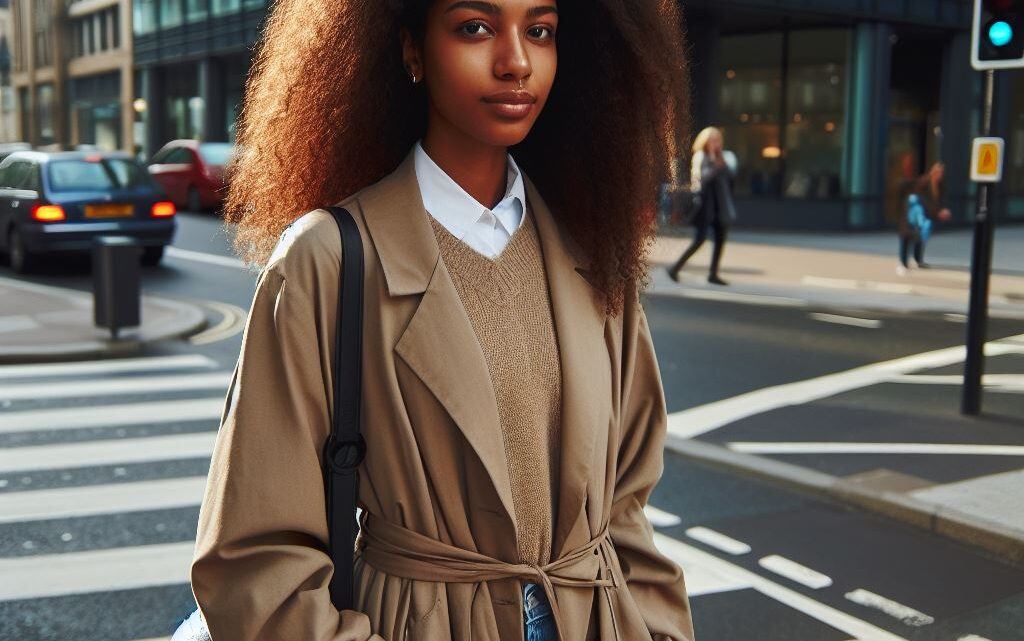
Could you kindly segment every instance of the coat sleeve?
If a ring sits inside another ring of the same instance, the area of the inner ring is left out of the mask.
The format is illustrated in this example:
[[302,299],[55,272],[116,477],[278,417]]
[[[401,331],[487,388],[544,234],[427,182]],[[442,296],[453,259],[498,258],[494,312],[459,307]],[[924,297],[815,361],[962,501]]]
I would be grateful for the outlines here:
[[[310,641],[384,641],[371,631],[370,619],[362,612],[335,609],[328,593],[333,564],[327,550],[325,496],[320,462],[322,445],[330,430],[331,361],[327,330],[335,312],[326,315],[324,305],[337,305],[337,300],[317,302],[324,297],[317,281],[338,282],[333,276],[309,275],[310,267],[291,255],[268,264],[259,276],[222,418],[200,513],[191,577],[193,593],[214,641],[276,641],[287,639]],[[292,267],[297,267],[298,277],[291,278]],[[300,253],[293,245],[287,254]]]
[[653,529],[643,511],[652,490],[663,472],[663,446],[667,429],[667,417],[661,379],[645,314],[635,294],[627,297],[624,324],[622,394],[622,435],[619,447],[617,476],[614,490],[610,531],[631,595],[638,605],[654,641],[693,641],[694,635],[688,598],[682,570],[679,565],[659,552],[653,540]]

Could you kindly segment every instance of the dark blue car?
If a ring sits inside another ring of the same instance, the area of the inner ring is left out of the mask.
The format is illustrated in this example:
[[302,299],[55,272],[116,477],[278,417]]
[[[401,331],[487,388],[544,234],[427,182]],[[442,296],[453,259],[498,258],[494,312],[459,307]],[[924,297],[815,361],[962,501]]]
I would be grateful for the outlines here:
[[142,263],[155,266],[162,258],[165,246],[171,243],[176,229],[175,208],[142,165],[126,152],[70,151],[66,152],[17,151],[0,161],[0,250],[7,254],[12,269],[17,272],[27,272],[46,252],[89,251],[96,236],[119,235],[135,238],[143,248]]

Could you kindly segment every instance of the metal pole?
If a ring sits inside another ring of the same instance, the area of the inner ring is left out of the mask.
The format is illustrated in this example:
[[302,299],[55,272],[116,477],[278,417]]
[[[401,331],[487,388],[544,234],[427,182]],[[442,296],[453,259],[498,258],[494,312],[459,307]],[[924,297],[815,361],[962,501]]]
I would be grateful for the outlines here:
[[[977,208],[975,219],[972,252],[971,283],[966,341],[967,354],[965,363],[962,402],[962,414],[977,415],[981,412],[982,396],[982,379],[984,367],[984,345],[986,341],[989,286],[991,267],[994,222],[989,214],[989,185],[981,182],[978,189]],[[994,70],[986,70],[982,136],[990,136],[993,105]]]

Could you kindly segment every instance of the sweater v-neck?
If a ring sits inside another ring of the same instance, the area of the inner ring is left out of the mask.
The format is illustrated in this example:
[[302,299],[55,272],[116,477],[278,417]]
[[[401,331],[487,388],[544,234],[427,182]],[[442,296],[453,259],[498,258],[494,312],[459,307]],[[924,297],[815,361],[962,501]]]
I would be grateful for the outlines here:
[[527,208],[522,222],[509,239],[504,249],[493,259],[479,252],[455,236],[433,217],[429,216],[444,262],[453,278],[459,278],[496,304],[505,304],[522,289],[528,266],[542,260],[540,244],[532,213]]

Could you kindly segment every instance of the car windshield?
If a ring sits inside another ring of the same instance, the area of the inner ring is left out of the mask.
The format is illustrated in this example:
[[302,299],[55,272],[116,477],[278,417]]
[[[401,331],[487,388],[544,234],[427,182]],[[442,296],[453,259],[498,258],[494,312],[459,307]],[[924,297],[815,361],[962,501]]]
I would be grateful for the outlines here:
[[218,166],[225,166],[230,159],[233,151],[233,145],[230,143],[200,143],[198,150],[199,154],[205,163]]
[[120,188],[129,188],[151,184],[147,172],[143,171],[137,164],[127,159],[106,158],[99,160],[73,159],[48,162],[48,172],[51,191],[101,191]]

